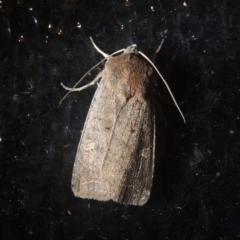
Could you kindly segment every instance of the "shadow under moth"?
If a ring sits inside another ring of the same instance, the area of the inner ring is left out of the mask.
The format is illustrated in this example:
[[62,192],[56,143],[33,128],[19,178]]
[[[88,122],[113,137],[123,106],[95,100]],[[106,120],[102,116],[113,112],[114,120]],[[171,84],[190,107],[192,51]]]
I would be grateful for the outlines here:
[[[155,150],[155,116],[153,71],[156,71],[165,84],[185,123],[184,117],[169,88],[166,82],[154,65],[144,54],[137,50],[137,46],[135,44],[117,52],[109,55],[101,51],[90,38],[95,48],[99,52],[105,57],[106,61],[104,69],[100,72],[92,82],[80,88],[69,88],[61,84],[66,89],[72,91],[80,91],[94,84],[101,79],[90,106],[77,151],[72,176],[72,180],[71,184],[74,195],[78,197],[104,201],[111,200],[122,204],[141,205],[145,204],[148,200],[150,196],[153,177]],[[160,50],[160,46],[155,54]]]

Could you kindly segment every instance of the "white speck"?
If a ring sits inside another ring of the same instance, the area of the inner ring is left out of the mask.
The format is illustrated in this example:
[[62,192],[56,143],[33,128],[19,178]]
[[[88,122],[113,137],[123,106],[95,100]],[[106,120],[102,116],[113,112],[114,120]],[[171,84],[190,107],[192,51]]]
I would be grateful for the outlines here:
[[23,42],[24,40],[24,38],[22,34],[18,40],[19,42]]
[[37,23],[37,18],[33,17],[35,23],[37,24],[38,22]]
[[18,94],[14,94],[13,97],[13,101],[17,101],[18,99]]
[[186,2],[183,2],[183,6],[187,7],[188,6]]
[[197,39],[193,34],[192,37],[193,40],[197,40]]

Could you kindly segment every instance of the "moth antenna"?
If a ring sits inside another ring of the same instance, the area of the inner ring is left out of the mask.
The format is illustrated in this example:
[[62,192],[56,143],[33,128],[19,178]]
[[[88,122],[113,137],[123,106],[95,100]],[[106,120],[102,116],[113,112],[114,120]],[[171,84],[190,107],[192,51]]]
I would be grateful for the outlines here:
[[124,52],[125,50],[126,49],[123,49],[119,50],[109,55],[112,56],[121,52]]
[[91,36],[90,39],[95,49],[106,58],[109,57],[109,54],[105,53],[101,50],[100,50],[96,44],[94,42]]
[[91,36],[90,39],[92,43],[96,50],[106,58],[109,58],[107,57],[112,56],[119,53],[124,51],[126,49],[122,49],[115,52],[111,54],[104,53],[103,51],[99,49],[93,40]]
[[[171,91],[169,86],[168,85],[166,81],[156,67],[153,63],[146,55],[139,51],[139,54],[143,55],[141,56],[143,57],[152,65],[162,80],[166,87],[174,103],[183,119],[184,123],[186,123],[185,117],[184,116],[173,95]],[[158,52],[159,51],[162,45],[163,41],[162,40],[162,44],[161,42]]]

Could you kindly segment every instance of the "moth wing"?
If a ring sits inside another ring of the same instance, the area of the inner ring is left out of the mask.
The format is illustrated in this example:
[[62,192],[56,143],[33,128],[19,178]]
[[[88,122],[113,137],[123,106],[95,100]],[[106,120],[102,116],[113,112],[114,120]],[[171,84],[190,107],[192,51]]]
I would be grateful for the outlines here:
[[113,100],[113,93],[108,91],[107,91],[104,77],[102,78],[92,100],[81,136],[75,159],[72,177],[72,188],[74,195],[83,198],[90,198],[100,200],[108,200],[112,199],[108,182],[102,177],[102,167],[112,134],[112,127],[116,120],[116,105]]
[[151,188],[153,175],[155,143],[154,134],[155,129],[154,106],[152,99],[146,99],[138,100],[135,96],[124,102],[119,101],[118,96],[108,89],[105,83],[106,79],[102,78],[93,98],[82,133],[75,160],[72,178],[72,188],[74,195],[83,198],[89,198],[106,201],[111,199],[120,203],[136,205],[142,205],[149,199]]
[[136,205],[142,205],[147,202],[150,196],[153,175],[154,165],[155,137],[155,113],[154,104],[152,99],[144,99],[140,100],[134,97],[133,97],[122,107],[118,114],[112,135],[113,135],[109,144],[103,164],[102,169],[102,177],[108,181],[113,200],[120,203]]

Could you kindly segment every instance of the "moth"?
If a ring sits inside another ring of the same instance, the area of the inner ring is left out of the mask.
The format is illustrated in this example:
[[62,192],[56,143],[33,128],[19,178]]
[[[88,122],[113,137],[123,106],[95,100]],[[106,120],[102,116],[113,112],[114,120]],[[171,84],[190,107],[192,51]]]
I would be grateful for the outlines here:
[[77,151],[73,169],[71,187],[75,196],[78,197],[103,201],[112,200],[119,203],[134,205],[142,205],[146,203],[150,196],[153,177],[155,152],[155,120],[154,87],[153,74],[155,70],[164,82],[177,108],[185,121],[184,117],[169,88],[166,82],[154,65],[144,54],[137,50],[137,46],[135,44],[113,54],[109,55],[101,51],[90,38],[95,48],[99,52],[105,57],[106,61],[104,69],[100,72],[92,82],[80,88],[69,88],[62,84],[65,89],[72,91],[80,91],[94,84],[100,80],[100,82],[92,100],[84,126]]

